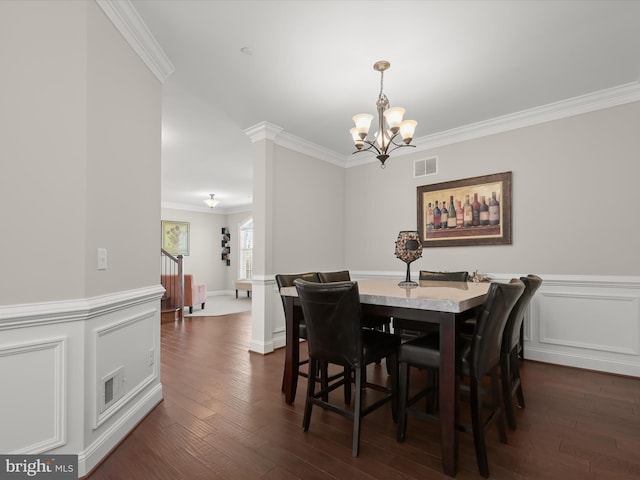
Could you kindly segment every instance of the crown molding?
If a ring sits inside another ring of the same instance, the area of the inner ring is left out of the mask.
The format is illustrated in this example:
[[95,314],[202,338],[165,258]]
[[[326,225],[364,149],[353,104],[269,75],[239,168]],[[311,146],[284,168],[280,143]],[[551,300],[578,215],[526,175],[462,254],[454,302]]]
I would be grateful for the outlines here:
[[173,65],[145,24],[130,0],[95,0],[124,38],[162,84],[175,70]]
[[283,132],[283,128],[268,122],[264,121],[247,128],[243,131],[250,139],[252,143],[267,139],[275,142],[276,138]]
[[346,161],[344,156],[324,147],[284,131],[283,128],[269,122],[263,121],[242,131],[250,138],[252,143],[267,139],[272,141],[277,145],[282,146],[289,149],[318,159],[323,160],[341,167],[346,167]]
[[332,164],[342,167],[347,167],[347,162],[349,157],[301,138],[287,132],[283,132],[275,141],[276,144],[309,156],[320,159]]
[[483,137],[578,115],[633,102],[640,101],[640,82],[631,83],[553,103],[480,122],[419,138],[415,141],[417,149],[421,151]]
[[[507,115],[418,138],[415,141],[416,149],[400,149],[393,154],[395,157],[422,151],[522,128],[621,105],[640,101],[640,82],[630,83],[588,94]],[[347,168],[364,164],[378,162],[374,155],[355,158],[346,161]]]

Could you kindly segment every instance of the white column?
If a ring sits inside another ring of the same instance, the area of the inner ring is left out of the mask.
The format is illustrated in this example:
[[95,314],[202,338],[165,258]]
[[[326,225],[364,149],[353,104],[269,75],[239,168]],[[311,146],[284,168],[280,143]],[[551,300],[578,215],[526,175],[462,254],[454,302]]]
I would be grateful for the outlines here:
[[282,132],[281,128],[266,122],[262,122],[243,131],[250,137],[253,144],[252,154],[253,158],[253,211],[254,227],[252,291],[252,332],[249,350],[264,354],[274,350],[273,330],[275,309],[278,305],[274,302],[272,252],[273,226],[273,183],[274,141],[275,137]]

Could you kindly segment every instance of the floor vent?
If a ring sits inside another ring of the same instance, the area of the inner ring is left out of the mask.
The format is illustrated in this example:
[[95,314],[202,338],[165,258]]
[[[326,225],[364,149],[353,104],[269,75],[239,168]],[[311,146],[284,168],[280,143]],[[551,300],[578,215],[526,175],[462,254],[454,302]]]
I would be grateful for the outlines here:
[[428,176],[437,174],[438,157],[431,157],[431,158],[419,160],[414,160],[414,178]]

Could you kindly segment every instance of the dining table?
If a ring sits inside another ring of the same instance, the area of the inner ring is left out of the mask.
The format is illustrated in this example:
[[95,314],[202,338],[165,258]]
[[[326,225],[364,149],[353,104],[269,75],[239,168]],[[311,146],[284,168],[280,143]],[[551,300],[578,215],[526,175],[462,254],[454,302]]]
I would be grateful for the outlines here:
[[[439,402],[443,471],[450,476],[455,476],[457,469],[458,444],[457,431],[459,386],[456,377],[456,362],[459,339],[459,326],[464,320],[475,314],[475,309],[484,302],[490,283],[477,282],[421,281],[415,286],[400,286],[398,278],[368,278],[357,280],[362,313],[393,318],[394,329],[432,331],[435,325],[439,332],[440,348]],[[301,310],[293,307],[300,304],[295,287],[283,287],[280,292],[284,302],[286,331],[284,376],[282,386],[286,404],[294,404],[298,375],[299,341],[298,333]]]

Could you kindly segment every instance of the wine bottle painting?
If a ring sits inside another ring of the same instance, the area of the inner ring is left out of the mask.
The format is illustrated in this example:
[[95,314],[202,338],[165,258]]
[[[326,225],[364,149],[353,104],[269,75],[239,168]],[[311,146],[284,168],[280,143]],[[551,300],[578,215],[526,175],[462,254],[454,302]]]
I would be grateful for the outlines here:
[[498,244],[511,244],[511,172],[502,173],[417,187],[418,227],[420,239],[425,246],[452,246]]

